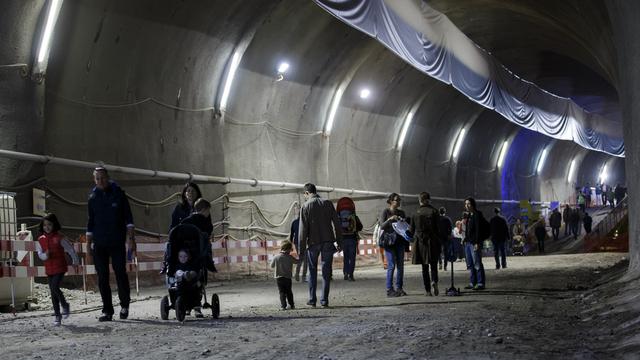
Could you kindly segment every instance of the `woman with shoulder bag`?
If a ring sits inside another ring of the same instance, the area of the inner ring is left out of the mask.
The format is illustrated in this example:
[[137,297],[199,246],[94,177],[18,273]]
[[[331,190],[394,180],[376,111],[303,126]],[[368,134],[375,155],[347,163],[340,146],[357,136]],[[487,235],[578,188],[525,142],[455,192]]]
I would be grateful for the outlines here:
[[[392,224],[398,220],[406,218],[404,211],[400,209],[401,198],[396,192],[389,195],[387,202],[388,207],[383,210],[380,216],[379,221],[381,232],[379,240],[379,245],[384,248],[384,252],[387,264],[386,288],[388,297],[406,296],[407,295],[403,288],[404,265],[405,241],[396,234],[393,228]],[[394,290],[393,276],[396,269],[396,287]]]

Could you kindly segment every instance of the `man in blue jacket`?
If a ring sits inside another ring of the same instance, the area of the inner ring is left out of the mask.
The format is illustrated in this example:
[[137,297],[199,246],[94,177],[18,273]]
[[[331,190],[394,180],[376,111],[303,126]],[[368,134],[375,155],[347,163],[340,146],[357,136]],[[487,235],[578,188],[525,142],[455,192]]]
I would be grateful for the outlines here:
[[102,314],[98,321],[111,321],[114,313],[109,276],[109,259],[111,259],[112,266],[116,278],[121,309],[119,315],[120,319],[126,319],[129,313],[130,295],[129,279],[126,271],[127,249],[131,252],[132,257],[135,253],[135,243],[133,219],[129,203],[124,191],[114,182],[109,180],[109,175],[106,169],[98,166],[93,173],[95,186],[89,196],[88,207],[87,242],[93,257],[95,267],[98,277],[98,284],[103,303]]

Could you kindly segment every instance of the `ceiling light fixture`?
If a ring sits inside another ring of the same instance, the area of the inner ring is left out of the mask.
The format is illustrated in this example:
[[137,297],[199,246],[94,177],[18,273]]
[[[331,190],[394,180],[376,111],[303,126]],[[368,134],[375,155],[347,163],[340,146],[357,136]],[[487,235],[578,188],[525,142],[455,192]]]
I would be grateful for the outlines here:
[[457,158],[463,142],[466,132],[465,128],[462,128],[459,133],[456,139],[456,141],[452,155],[454,159]]
[[412,111],[408,112],[405,118],[396,147],[399,151],[402,147],[404,142],[410,125],[412,121],[414,115]]

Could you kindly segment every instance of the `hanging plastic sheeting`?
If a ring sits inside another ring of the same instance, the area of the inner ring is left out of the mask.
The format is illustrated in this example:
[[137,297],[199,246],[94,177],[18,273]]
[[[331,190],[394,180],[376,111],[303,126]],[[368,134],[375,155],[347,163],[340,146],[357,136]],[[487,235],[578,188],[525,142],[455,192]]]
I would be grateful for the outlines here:
[[478,104],[494,110],[515,124],[558,139],[571,140],[588,149],[600,151],[620,157],[624,157],[624,144],[621,123],[608,120],[603,117],[586,111],[569,99],[560,97],[545,91],[534,84],[519,78],[463,34],[446,16],[432,8],[422,0],[314,0],[319,6],[351,26],[375,38],[418,70],[452,86]]

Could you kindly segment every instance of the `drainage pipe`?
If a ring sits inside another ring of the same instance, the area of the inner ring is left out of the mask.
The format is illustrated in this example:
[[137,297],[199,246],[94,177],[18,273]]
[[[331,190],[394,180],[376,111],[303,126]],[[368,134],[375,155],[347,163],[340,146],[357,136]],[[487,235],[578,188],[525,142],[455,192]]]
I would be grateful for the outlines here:
[[[263,186],[298,189],[302,189],[305,184],[276,181],[227,177],[204,175],[189,173],[171,172],[137,168],[108,164],[101,162],[90,162],[56,157],[48,155],[40,155],[0,149],[0,157],[41,163],[92,169],[98,166],[104,167],[109,171],[135,175],[167,179],[198,182],[202,183],[231,184],[247,185],[252,187]],[[384,197],[389,196],[388,192],[362,190],[324,186],[316,186],[317,191],[332,193],[330,192],[342,193],[352,195],[358,195]],[[520,203],[516,200],[486,199],[477,199],[476,202],[481,203]],[[463,199],[444,197],[434,197],[431,199],[442,201],[462,201]],[[399,194],[403,197],[417,197],[417,194]],[[542,202],[533,202],[533,204],[547,204]]]

